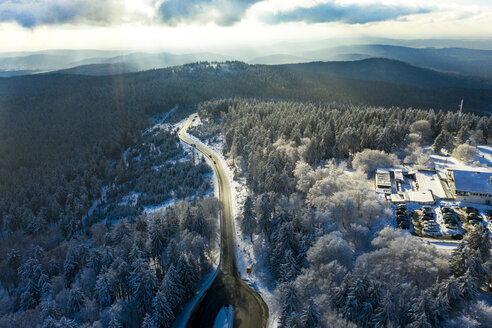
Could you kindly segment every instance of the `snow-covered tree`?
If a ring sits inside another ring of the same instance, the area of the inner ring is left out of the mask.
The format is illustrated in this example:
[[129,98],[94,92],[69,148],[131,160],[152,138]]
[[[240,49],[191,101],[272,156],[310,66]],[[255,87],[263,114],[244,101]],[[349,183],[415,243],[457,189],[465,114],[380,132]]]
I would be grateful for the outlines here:
[[458,146],[457,146],[453,152],[452,151],[452,156],[462,161],[467,162],[472,161],[479,153],[476,147],[466,144],[462,144]]
[[394,304],[393,297],[388,289],[384,295],[379,305],[375,310],[375,313],[372,322],[376,328],[395,327],[398,322],[398,318],[395,305]]
[[411,132],[416,133],[421,137],[423,141],[426,141],[431,135],[432,134],[431,125],[428,120],[419,120],[411,124],[410,129]]
[[308,251],[307,256],[308,260],[312,266],[316,267],[322,264],[326,264],[335,260],[347,267],[351,267],[354,255],[353,249],[343,238],[343,236],[340,232],[336,231],[329,234],[321,236]]
[[279,285],[280,297],[281,312],[280,323],[281,327],[287,327],[296,326],[300,321],[300,315],[299,311],[301,306],[299,297],[294,282],[287,282]]
[[81,289],[76,287],[76,288],[71,289],[68,296],[68,304],[67,304],[70,314],[74,314],[80,311],[83,306],[85,298],[85,297]]
[[395,154],[389,154],[382,151],[376,150],[366,149],[354,155],[354,158],[352,162],[353,169],[359,170],[367,174],[372,175],[374,174],[377,168],[383,168],[392,167],[400,164],[399,160]]
[[415,328],[430,328],[435,327],[438,323],[439,318],[439,314],[435,305],[431,299],[429,294],[424,291],[417,298],[413,300],[410,312],[410,327]]
[[315,303],[314,302],[312,298],[310,298],[304,308],[301,318],[303,326],[303,327],[308,328],[314,328],[318,327],[319,322],[320,318],[320,314]]
[[178,308],[182,301],[184,296],[183,294],[184,292],[183,288],[182,279],[178,274],[176,270],[172,264],[168,269],[164,278],[161,285],[160,290],[166,291],[166,296],[169,303],[175,312]]
[[453,147],[454,147],[452,138],[444,129],[436,138],[433,143],[432,147],[435,153],[440,154],[443,148],[444,149],[449,152],[452,151]]
[[166,328],[171,327],[172,323],[175,319],[173,309],[166,297],[166,291],[159,290],[156,294],[152,302],[153,314],[152,313],[154,323],[157,327]]
[[251,196],[248,196],[245,201],[241,218],[241,228],[242,232],[246,235],[249,235],[250,237],[251,242],[253,243],[253,234],[256,230],[257,223],[253,211],[253,202]]
[[95,297],[102,309],[110,305],[114,299],[115,296],[111,278],[110,273],[104,272],[98,276],[94,291]]
[[144,260],[138,259],[133,265],[133,270],[131,273],[130,283],[132,291],[132,301],[136,306],[140,313],[146,313],[150,311],[152,305],[152,301],[154,297],[156,288],[156,278],[154,273],[149,267],[148,263]]

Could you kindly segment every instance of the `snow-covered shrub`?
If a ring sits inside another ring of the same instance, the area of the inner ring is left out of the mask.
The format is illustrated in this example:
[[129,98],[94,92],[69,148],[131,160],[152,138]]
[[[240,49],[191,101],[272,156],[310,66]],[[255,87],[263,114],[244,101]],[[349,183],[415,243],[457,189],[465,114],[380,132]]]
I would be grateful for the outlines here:
[[398,159],[395,154],[388,154],[382,151],[376,150],[366,149],[361,152],[355,154],[352,164],[353,168],[361,171],[372,176],[377,168],[392,167],[400,164]]
[[452,155],[453,157],[465,162],[468,162],[474,159],[479,153],[477,149],[473,146],[466,144],[461,144],[453,151]]

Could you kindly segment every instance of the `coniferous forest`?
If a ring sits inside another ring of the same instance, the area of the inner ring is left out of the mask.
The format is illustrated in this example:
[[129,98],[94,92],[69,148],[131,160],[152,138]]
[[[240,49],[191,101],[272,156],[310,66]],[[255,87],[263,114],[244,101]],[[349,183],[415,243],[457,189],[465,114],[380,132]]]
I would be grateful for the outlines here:
[[[480,110],[492,103],[490,92],[482,89],[420,88],[383,82],[352,80],[282,67],[254,66],[232,62],[220,64],[200,63],[124,75],[103,77],[51,74],[0,79],[0,299],[0,327],[169,327],[204,275],[210,271],[220,203],[212,195],[211,169],[199,158],[193,157],[179,142],[176,131],[155,125],[155,116],[169,111],[174,107],[196,106],[204,124],[194,133],[205,139],[223,133],[225,153],[230,154],[245,175],[251,194],[244,207],[241,224],[243,232],[258,237],[255,246],[269,270],[282,312],[280,323],[285,327],[348,326],[372,327],[403,326],[461,326],[457,313],[466,313],[478,320],[485,315],[478,310],[468,314],[484,281],[484,270],[490,270],[490,241],[484,230],[476,229],[448,259],[436,254],[437,250],[414,242],[410,236],[376,224],[389,215],[387,206],[367,191],[374,164],[367,159],[369,148],[381,163],[403,163],[426,166],[426,158],[419,145],[437,142],[449,150],[463,143],[492,144],[492,119],[475,111],[460,115],[453,111],[464,93],[470,96],[470,108]],[[347,179],[347,170],[360,166],[365,173],[356,173]],[[167,201],[173,204],[157,210],[152,208]]]
[[[464,240],[451,256],[442,255],[435,247],[425,245],[410,235],[381,225],[382,220],[390,220],[392,213],[387,204],[370,191],[375,167],[386,167],[403,163],[425,168],[426,158],[417,145],[423,142],[429,144],[445,135],[458,144],[471,140],[479,144],[490,144],[492,136],[492,118],[469,114],[447,113],[440,111],[357,106],[333,103],[324,105],[305,103],[248,99],[229,99],[203,103],[199,107],[199,115],[205,123],[192,133],[209,139],[220,126],[224,139],[224,152],[230,155],[245,177],[252,194],[246,199],[240,219],[243,234],[257,236],[254,246],[274,282],[281,313],[280,322],[281,327],[339,327],[343,326],[372,327],[422,327],[461,326],[467,324],[458,318],[464,313],[479,321],[490,321],[490,315],[480,311],[475,299],[487,282],[487,274],[491,269],[489,230],[481,226],[466,235]],[[445,147],[451,150],[455,146],[449,140]],[[351,174],[350,167],[358,169]]]

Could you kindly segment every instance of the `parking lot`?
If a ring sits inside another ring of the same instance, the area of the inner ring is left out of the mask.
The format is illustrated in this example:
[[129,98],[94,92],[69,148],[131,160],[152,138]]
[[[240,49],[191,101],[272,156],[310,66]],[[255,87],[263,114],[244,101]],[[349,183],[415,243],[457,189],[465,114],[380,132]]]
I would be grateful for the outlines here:
[[398,205],[394,207],[394,223],[396,228],[407,230],[416,235],[423,237],[427,237],[439,239],[452,239],[457,240],[461,239],[466,232],[471,230],[474,226],[483,225],[490,230],[492,218],[492,207],[484,207],[478,208],[471,206],[463,206],[460,204],[455,204],[451,205],[447,204],[437,205],[432,206],[428,205],[422,206],[410,203]]

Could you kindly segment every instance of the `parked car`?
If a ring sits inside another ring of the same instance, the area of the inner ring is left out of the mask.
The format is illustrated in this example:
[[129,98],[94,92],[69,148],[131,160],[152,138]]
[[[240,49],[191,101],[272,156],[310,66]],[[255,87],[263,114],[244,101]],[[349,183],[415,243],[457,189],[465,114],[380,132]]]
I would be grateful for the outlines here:
[[492,220],[492,210],[487,210],[486,209],[485,214],[488,220]]
[[473,212],[471,212],[468,216],[468,220],[480,220],[480,218],[477,213]]
[[428,206],[423,206],[421,209],[424,214],[433,214],[433,210],[432,207]]
[[454,210],[452,208],[448,207],[441,207],[441,212],[444,214],[449,213],[454,214]]
[[407,210],[406,205],[402,204],[401,204],[397,205],[397,206],[395,210],[395,212],[400,212],[407,213]]
[[396,220],[397,222],[402,221],[407,221],[409,220],[407,215],[400,215],[402,214],[396,216]]
[[407,211],[406,213],[406,210],[400,209],[396,209],[395,212],[396,215],[406,215]]
[[473,220],[469,221],[471,223],[469,224],[476,225],[481,224],[483,223],[479,220]]
[[467,214],[474,213],[478,214],[478,210],[476,208],[472,207],[466,207],[465,210]]
[[448,218],[444,219],[445,224],[457,224],[456,220],[452,218]]
[[453,230],[458,230],[458,225],[454,222],[450,223],[447,223],[445,224],[446,228]]
[[424,231],[427,232],[436,232],[438,231],[437,226],[438,225],[425,225],[424,227]]
[[398,222],[398,227],[402,229],[409,229],[410,227],[410,222],[408,220],[404,221],[406,220],[402,221],[399,224]]
[[429,215],[424,215],[422,218],[423,221],[434,221],[434,217]]
[[450,218],[454,219],[455,217],[454,213],[446,212],[447,213],[443,214],[443,218],[446,219],[446,218]]

